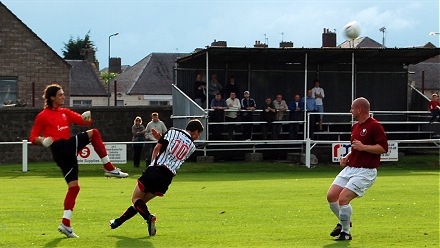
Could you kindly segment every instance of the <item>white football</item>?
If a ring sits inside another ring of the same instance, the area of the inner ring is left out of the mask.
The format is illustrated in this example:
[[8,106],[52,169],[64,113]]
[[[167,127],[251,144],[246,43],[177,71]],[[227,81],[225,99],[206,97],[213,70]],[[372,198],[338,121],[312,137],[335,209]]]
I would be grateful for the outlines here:
[[361,29],[359,23],[355,21],[352,21],[348,23],[344,26],[344,32],[347,37],[347,38],[354,39],[355,39],[360,36],[361,32]]

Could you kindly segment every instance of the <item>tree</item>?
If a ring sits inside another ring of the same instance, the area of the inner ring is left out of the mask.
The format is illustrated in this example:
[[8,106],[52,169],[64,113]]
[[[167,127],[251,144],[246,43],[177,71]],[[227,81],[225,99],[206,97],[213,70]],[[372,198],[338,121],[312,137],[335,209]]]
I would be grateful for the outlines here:
[[119,75],[120,74],[114,73],[103,72],[102,71],[101,76],[103,80],[106,84],[113,79]]
[[76,40],[71,36],[68,42],[69,43],[64,43],[64,47],[62,51],[63,53],[64,59],[70,59],[81,60],[85,59],[95,63],[96,59],[95,54],[97,50],[97,49],[94,44],[94,42],[90,40],[90,31],[87,31],[89,32],[85,35],[84,39],[82,39],[78,36]]

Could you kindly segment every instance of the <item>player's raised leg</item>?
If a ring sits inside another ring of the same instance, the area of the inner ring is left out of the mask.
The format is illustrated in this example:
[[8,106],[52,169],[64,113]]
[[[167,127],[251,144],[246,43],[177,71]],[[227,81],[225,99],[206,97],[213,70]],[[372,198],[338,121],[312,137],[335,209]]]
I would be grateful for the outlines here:
[[87,131],[88,136],[96,152],[101,159],[102,162],[106,171],[105,172],[105,176],[111,177],[115,177],[124,178],[128,177],[128,173],[123,172],[118,168],[115,167],[111,162],[108,156],[108,154],[104,144],[101,137],[100,132],[96,129],[92,129]]

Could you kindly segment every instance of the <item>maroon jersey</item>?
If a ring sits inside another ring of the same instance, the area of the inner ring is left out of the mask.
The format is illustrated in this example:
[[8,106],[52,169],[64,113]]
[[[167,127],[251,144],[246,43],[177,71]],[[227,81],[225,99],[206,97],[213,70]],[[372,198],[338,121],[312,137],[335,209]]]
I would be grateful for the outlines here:
[[70,124],[72,123],[85,126],[89,125],[93,122],[85,123],[80,114],[73,111],[69,109],[60,107],[52,109],[47,107],[38,114],[36,118],[30,134],[30,140],[33,144],[35,139],[41,135],[44,137],[51,137],[54,142],[60,139],[69,139],[71,135],[70,132]]
[[[386,136],[384,130],[383,126],[374,118],[370,117],[365,122],[361,124],[357,123],[352,126],[351,139],[351,144],[354,139],[359,140],[362,144],[367,145],[373,145],[378,144],[384,148],[386,153],[388,150],[388,141]],[[374,168],[378,168],[380,163],[380,154],[375,154],[363,151],[352,149],[350,158],[347,164],[352,167]]]
[[438,110],[436,109],[440,106],[440,102],[436,100],[431,100],[428,106],[428,110],[430,111],[434,110]]

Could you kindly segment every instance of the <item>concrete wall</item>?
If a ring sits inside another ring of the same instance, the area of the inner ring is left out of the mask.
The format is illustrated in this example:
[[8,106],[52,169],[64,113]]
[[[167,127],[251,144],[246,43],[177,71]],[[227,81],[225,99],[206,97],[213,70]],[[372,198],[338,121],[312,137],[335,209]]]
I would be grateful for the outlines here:
[[[131,129],[135,116],[142,116],[144,126],[151,120],[150,116],[152,112],[158,112],[161,120],[165,123],[168,128],[172,126],[172,122],[170,118],[173,109],[169,106],[148,107],[150,106],[137,106],[135,107],[93,107],[89,109],[79,108],[71,108],[76,112],[81,113],[87,110],[92,111],[93,124],[89,127],[78,126],[76,125],[71,126],[71,132],[74,134],[93,128],[98,128],[104,141],[131,141]],[[40,108],[29,108],[9,107],[7,108],[0,108],[0,130],[2,130],[2,135],[0,135],[0,142],[22,141],[24,139],[29,139],[29,134],[36,116],[42,109]],[[22,150],[21,145],[0,145],[0,164],[22,163]],[[48,161],[53,161],[49,149],[33,145],[29,147],[29,162]],[[132,160],[132,153],[131,146],[127,145],[127,160]],[[142,159],[145,159],[145,149]]]

